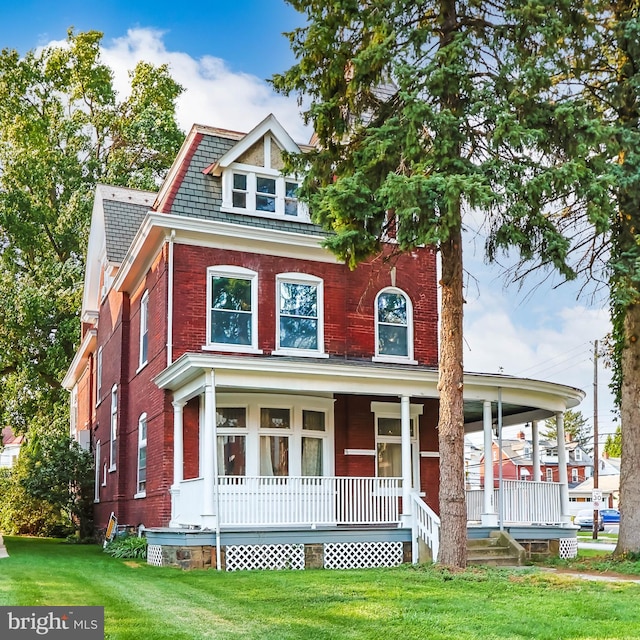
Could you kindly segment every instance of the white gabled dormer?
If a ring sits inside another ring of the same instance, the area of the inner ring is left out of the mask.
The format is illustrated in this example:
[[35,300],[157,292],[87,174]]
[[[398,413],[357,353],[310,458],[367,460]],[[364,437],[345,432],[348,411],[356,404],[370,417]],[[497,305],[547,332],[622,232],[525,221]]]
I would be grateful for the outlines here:
[[301,149],[292,139],[272,114],[271,114],[220,158],[215,164],[208,168],[206,173],[222,178],[222,211],[310,222],[308,210],[297,198],[297,192],[300,182],[299,178],[281,174],[284,167],[283,152],[300,153]]

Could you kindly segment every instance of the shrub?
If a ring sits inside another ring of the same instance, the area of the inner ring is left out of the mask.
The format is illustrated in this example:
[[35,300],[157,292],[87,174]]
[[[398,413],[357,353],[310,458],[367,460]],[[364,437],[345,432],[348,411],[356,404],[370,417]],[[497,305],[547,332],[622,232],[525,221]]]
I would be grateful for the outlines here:
[[108,543],[104,550],[108,554],[116,558],[138,558],[145,559],[147,556],[147,541],[146,537],[129,536],[122,538],[118,538]]

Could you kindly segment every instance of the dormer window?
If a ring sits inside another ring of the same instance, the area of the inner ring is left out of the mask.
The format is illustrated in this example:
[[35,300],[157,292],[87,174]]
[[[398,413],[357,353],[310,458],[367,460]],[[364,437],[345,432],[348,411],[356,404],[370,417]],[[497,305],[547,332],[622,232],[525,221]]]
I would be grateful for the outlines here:
[[242,138],[205,170],[206,174],[222,179],[222,196],[221,211],[226,212],[293,220],[301,222],[311,222],[307,206],[298,201],[299,181],[295,175],[285,175],[286,153],[299,154],[302,150],[291,138],[274,116],[270,115],[251,131]]
[[223,173],[223,209],[239,212],[274,216],[299,217],[301,210],[297,199],[298,183],[290,178],[285,178],[279,172],[263,168],[253,172],[253,167],[242,167],[242,172],[238,169]]

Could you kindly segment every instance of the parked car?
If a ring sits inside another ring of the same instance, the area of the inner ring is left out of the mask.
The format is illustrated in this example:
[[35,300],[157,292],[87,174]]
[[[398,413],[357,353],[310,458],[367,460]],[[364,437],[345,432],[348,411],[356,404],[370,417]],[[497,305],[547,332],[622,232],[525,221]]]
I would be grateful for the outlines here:
[[[574,524],[578,525],[582,529],[593,530],[593,517],[594,513],[593,509],[585,509],[578,512],[574,519]],[[602,517],[602,513],[600,510],[599,515],[599,523],[598,530],[601,531],[604,529],[604,523]]]
[[607,509],[600,509],[600,515],[602,519],[604,524],[619,524],[620,520],[620,512],[616,509],[612,509],[607,508]]

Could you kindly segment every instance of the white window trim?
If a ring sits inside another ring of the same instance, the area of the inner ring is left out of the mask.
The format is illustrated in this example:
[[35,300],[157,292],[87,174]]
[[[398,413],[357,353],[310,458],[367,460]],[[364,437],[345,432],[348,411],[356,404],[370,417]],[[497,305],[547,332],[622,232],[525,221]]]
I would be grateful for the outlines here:
[[95,464],[94,475],[95,473],[94,482],[94,503],[100,503],[100,475],[101,469],[100,465],[101,451],[101,441],[97,440],[95,447]]
[[[378,443],[384,442],[401,443],[401,436],[380,436],[378,432],[378,418],[388,418],[401,419],[401,403],[372,401],[371,404],[371,411],[374,415],[375,451],[375,473],[378,478]],[[420,428],[419,421],[419,416],[423,414],[424,409],[424,405],[420,404],[410,404],[410,419],[413,425],[413,435],[411,438],[411,452],[414,487],[420,488],[420,462],[419,439]]]
[[[140,303],[139,345],[139,362],[137,372],[138,372],[146,366],[148,362],[149,342],[148,304],[149,298],[149,293],[147,289],[142,296]],[[147,338],[146,345],[146,353],[143,353],[144,338],[145,334]]]
[[547,468],[545,471],[545,478],[547,482],[553,482],[553,469],[551,468]]
[[77,428],[78,420],[78,386],[79,385],[75,384],[71,391],[70,400],[70,438],[76,439]]
[[100,346],[97,351],[96,358],[96,406],[98,406],[101,402],[102,385],[103,365],[103,348],[104,347]]
[[[289,436],[289,476],[301,476],[301,466],[302,436],[323,439],[323,477],[330,477],[334,475],[334,448],[333,399],[308,396],[257,394],[236,394],[230,393],[217,396],[216,406],[220,408],[245,408],[247,413],[246,418],[247,428],[217,428],[217,435],[241,435],[246,437],[246,476],[260,476],[260,437],[264,435]],[[262,408],[290,409],[291,429],[260,428],[260,417]],[[325,416],[325,431],[310,431],[302,429],[302,414],[304,410],[323,412]]]
[[[377,294],[374,301],[374,317],[375,333],[374,338],[375,354],[371,361],[378,362],[391,362],[409,364],[419,364],[414,358],[414,333],[413,310],[412,302],[408,294],[400,288],[391,286],[381,289]],[[407,356],[398,356],[382,354],[379,353],[379,330],[378,303],[379,297],[386,293],[393,293],[403,295],[407,304]]]
[[582,461],[583,459],[582,450],[578,447],[577,447],[574,452],[574,459],[577,461]]
[[579,472],[578,468],[572,466],[571,471],[571,483],[575,483],[579,482]]
[[[231,265],[221,265],[207,267],[207,290],[206,295],[207,299],[206,310],[206,344],[201,348],[205,350],[259,354],[263,351],[258,348],[258,273],[252,270]],[[212,281],[213,276],[247,279],[251,281],[251,345],[238,345],[226,343],[219,343],[211,342]]]
[[[147,447],[147,433],[148,431],[147,416],[146,412],[140,415],[138,423],[138,441],[136,463],[136,486],[137,492],[133,495],[134,499],[138,499],[146,497],[146,488],[141,491],[139,490],[140,480],[140,459],[139,457],[142,446]],[[141,428],[143,421],[145,424],[145,437],[142,439],[142,432]],[[145,466],[145,472],[148,468],[148,465]],[[145,488],[146,486],[146,479],[145,481]]]
[[[281,273],[276,276],[275,306],[276,312],[276,330],[275,341],[276,347],[272,355],[313,357],[320,357],[327,358],[330,356],[325,352],[324,345],[324,288],[322,279],[313,275],[302,273]],[[280,346],[280,285],[285,282],[296,284],[311,285],[315,285],[317,294],[317,321],[318,323],[317,334],[318,349],[306,349],[284,348]]]
[[[222,198],[221,211],[226,212],[300,222],[311,223],[308,207],[297,199],[298,214],[294,216],[285,214],[286,182],[295,182],[300,185],[301,179],[292,176],[284,175],[278,170],[267,167],[262,167],[238,163],[233,163],[222,171]],[[256,211],[256,193],[257,177],[274,178],[276,182],[275,205],[275,212]],[[246,200],[246,208],[233,206],[233,173],[246,175],[247,179]]]
[[114,385],[111,390],[110,426],[109,455],[109,472],[116,471],[117,445],[118,402],[119,402],[117,385]]

